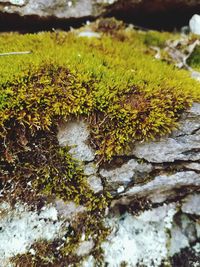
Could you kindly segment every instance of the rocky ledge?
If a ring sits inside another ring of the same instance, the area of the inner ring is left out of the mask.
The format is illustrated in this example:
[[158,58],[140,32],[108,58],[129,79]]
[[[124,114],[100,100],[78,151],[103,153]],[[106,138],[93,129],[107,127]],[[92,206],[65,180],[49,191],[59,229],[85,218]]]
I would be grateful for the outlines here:
[[[159,46],[163,49],[167,34],[134,31],[131,27],[125,29],[121,22],[106,19],[92,26],[89,32],[89,37],[95,33],[94,39],[83,37],[89,31],[42,33],[33,35],[3,34],[1,44],[5,49],[9,42],[13,52],[20,47],[30,47],[30,53],[14,59],[5,52],[1,62],[2,66],[0,112],[0,266],[38,267],[45,266],[81,266],[85,267],[108,266],[112,267],[131,266],[159,267],[164,266],[198,266],[200,259],[200,141],[200,86],[198,82],[191,79],[186,71],[178,70],[167,62],[161,62],[154,58],[154,53],[149,45]],[[192,42],[197,37],[191,36]]]
[[[88,177],[88,181],[93,189],[97,192],[104,190],[109,191],[113,197],[110,209],[107,216],[106,223],[111,227],[112,231],[102,246],[105,252],[104,257],[104,263],[108,266],[135,266],[138,264],[144,266],[160,266],[165,263],[171,264],[171,266],[198,266],[200,255],[200,227],[199,222],[200,211],[199,207],[200,201],[200,169],[200,104],[195,103],[190,110],[183,114],[180,123],[179,128],[169,136],[149,143],[145,142],[136,144],[130,154],[115,157],[111,162],[103,167],[98,168],[93,161],[94,153],[91,157],[91,149],[87,144],[88,135],[87,126],[84,122],[75,122],[66,124],[65,127],[61,127],[58,136],[59,141],[61,145],[71,145],[75,143],[76,147],[72,147],[71,152],[77,157],[84,162],[85,169],[85,173]],[[93,256],[89,257],[82,266],[95,266]]]
[[2,21],[1,29],[5,29],[9,27],[14,28],[22,28],[27,30],[27,28],[37,29],[37,27],[44,29],[47,25],[46,20],[53,27],[60,27],[73,26],[82,21],[88,19],[95,19],[100,16],[115,16],[122,19],[140,24],[141,25],[158,28],[171,28],[183,26],[188,24],[189,19],[194,13],[198,13],[200,10],[200,6],[199,1],[195,0],[191,1],[185,0],[178,0],[174,1],[170,0],[125,0],[127,1],[119,0],[100,0],[96,1],[90,0],[72,0],[64,1],[58,0],[54,1],[50,0],[39,0],[35,1],[31,0],[0,0],[0,18]]
[[[72,147],[69,152],[78,159],[83,168],[89,184],[95,193],[100,193],[104,191],[110,192],[112,196],[110,207],[105,214],[104,223],[109,229],[109,233],[101,245],[104,252],[102,262],[103,266],[113,267],[118,266],[199,266],[200,254],[200,139],[200,104],[194,103],[191,109],[183,114],[178,129],[169,136],[156,141],[135,144],[130,154],[115,157],[111,162],[99,167],[95,162],[95,152],[89,145],[88,138],[90,134],[87,125],[84,121],[76,121],[61,124],[57,136],[60,145]],[[79,216],[85,212],[85,208],[72,202],[65,203],[59,199],[36,211],[31,211],[23,204],[16,204],[14,208],[5,203],[1,203],[1,224],[0,239],[5,241],[1,244],[0,262],[2,266],[9,266],[11,257],[28,253],[33,256],[40,251],[34,248],[34,244],[42,239],[47,241],[66,237],[66,228],[70,229],[70,222],[78,220]],[[81,241],[76,250],[77,257],[85,256],[80,266],[91,267],[96,266],[96,260],[93,253],[94,243],[92,235],[87,241],[83,232]],[[22,260],[18,258],[18,263],[23,264]]]

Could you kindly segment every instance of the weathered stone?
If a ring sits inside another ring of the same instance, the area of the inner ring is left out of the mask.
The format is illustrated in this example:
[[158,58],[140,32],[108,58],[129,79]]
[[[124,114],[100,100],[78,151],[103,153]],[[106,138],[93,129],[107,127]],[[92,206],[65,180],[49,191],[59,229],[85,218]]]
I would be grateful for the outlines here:
[[138,185],[131,188],[126,191],[125,193],[121,194],[121,199],[113,201],[113,205],[117,203],[120,203],[127,204],[133,199],[136,197],[143,198],[147,198],[151,200],[152,202],[157,203],[161,203],[165,201],[167,199],[171,199],[178,196],[177,191],[177,190],[181,191],[181,189],[192,187],[193,189],[194,187],[199,188],[200,186],[200,174],[198,174],[192,171],[188,171],[184,172],[178,172],[172,175],[161,175],[156,177],[151,181],[143,185]]
[[95,32],[89,31],[82,31],[84,32],[80,32],[78,35],[78,37],[82,37],[95,38],[99,38],[102,36],[100,34]]
[[[182,15],[186,14],[195,8],[197,13],[200,9],[200,4],[198,0],[189,1],[187,0],[153,0],[149,1],[145,0],[100,0],[96,1],[90,0],[69,0],[65,1],[61,0],[14,0],[0,0],[0,13],[5,14],[14,14],[19,16],[23,19],[24,17],[33,16],[36,18],[49,19],[47,18],[62,19],[76,19],[78,20],[86,18],[94,18],[98,17],[102,15],[108,15],[112,14],[125,17],[133,18],[141,18],[140,14],[143,13],[144,20],[149,16],[153,17],[151,16],[156,13],[161,21],[162,19],[160,14],[164,14],[167,20],[166,14],[169,14],[168,17],[175,12],[178,14]],[[193,26],[193,22],[191,28],[196,30],[196,26]],[[168,20],[168,24],[170,24],[172,20]]]
[[0,208],[0,216],[2,213],[0,224],[0,263],[0,267],[5,267],[9,266],[8,259],[19,254],[27,253],[32,244],[40,240],[52,240],[56,238],[61,235],[63,231],[62,227],[67,227],[66,222],[64,226],[62,220],[58,221],[57,210],[52,206],[43,207],[40,212],[36,211],[29,211],[26,205],[20,204],[18,203],[13,209],[6,203],[1,203]]
[[200,194],[192,194],[194,195],[190,195],[186,198],[185,198],[183,203],[182,208],[181,208],[184,213],[199,215],[200,217]]
[[96,164],[92,162],[87,164],[84,166],[84,174],[87,175],[87,176],[96,174],[98,169]]
[[190,19],[189,24],[191,32],[195,34],[200,35],[200,16],[196,14],[194,15],[192,15],[194,16]]
[[200,171],[200,163],[190,163],[183,165],[188,169],[196,171]]
[[167,249],[168,237],[167,230],[169,231],[171,227],[173,219],[173,216],[176,212],[175,207],[172,203],[172,205],[161,207],[160,208],[145,212],[139,216],[135,217],[127,213],[120,217],[115,217],[110,219],[109,222],[112,228],[112,232],[108,239],[102,246],[105,252],[104,262],[110,267],[120,266],[120,262],[126,262],[128,266],[136,266],[141,264],[145,266],[152,266],[152,261],[155,266],[160,266],[162,260],[168,256],[168,247]]
[[79,256],[83,256],[89,254],[94,246],[94,244],[93,240],[88,240],[90,241],[85,241],[81,242],[79,246],[76,250],[75,253]]
[[63,217],[65,219],[73,219],[81,213],[82,213],[87,210],[86,209],[84,206],[78,205],[77,205],[73,202],[66,202],[66,204],[63,200],[59,199],[55,201],[55,206],[59,216]]
[[194,133],[200,129],[200,104],[198,103],[193,103],[192,107],[190,109],[183,113],[183,114],[179,122],[179,125],[178,130],[174,131],[172,134],[173,137],[176,137],[186,135],[190,135]]
[[78,121],[80,122],[70,122],[60,125],[57,137],[58,137],[59,144],[62,146],[67,146],[71,147],[70,151],[69,152],[76,158],[83,161],[90,161],[94,160],[95,156],[93,151],[91,147],[90,147],[88,143],[88,139],[90,134],[86,124],[82,121]]
[[187,136],[182,136],[175,138],[170,138],[164,139],[164,138],[159,141],[155,141],[153,142],[140,144],[136,147],[132,153],[134,155],[138,157],[138,158],[142,158],[148,161],[148,162],[157,163],[173,162],[179,160],[186,161],[190,160],[193,161],[200,160],[200,153],[195,151],[200,148],[200,138],[199,134],[193,134],[195,135]]
[[187,238],[182,232],[180,228],[176,224],[171,230],[171,234],[170,247],[170,251],[169,249],[170,256],[172,256],[176,253],[180,252],[181,250],[182,249],[189,246],[189,242]]
[[200,128],[200,104],[195,103],[189,111],[184,114],[182,120],[180,120],[180,126],[179,130],[174,132],[170,137],[166,138],[166,137],[156,141],[147,143],[142,143],[137,145],[134,149],[131,154],[139,158],[143,158],[149,162],[158,163],[173,162],[177,160],[188,161],[188,160],[193,161],[200,160],[200,136],[198,132]]
[[103,191],[103,186],[101,180],[98,176],[92,175],[87,178],[87,179],[90,186],[92,190],[96,193]]
[[99,173],[102,177],[106,178],[107,185],[117,189],[120,185],[128,186],[127,185],[131,182],[136,182],[136,180],[140,178],[145,176],[152,171],[152,165],[150,164],[143,163],[139,163],[134,159],[132,159],[125,163],[120,167],[111,170],[101,169]]

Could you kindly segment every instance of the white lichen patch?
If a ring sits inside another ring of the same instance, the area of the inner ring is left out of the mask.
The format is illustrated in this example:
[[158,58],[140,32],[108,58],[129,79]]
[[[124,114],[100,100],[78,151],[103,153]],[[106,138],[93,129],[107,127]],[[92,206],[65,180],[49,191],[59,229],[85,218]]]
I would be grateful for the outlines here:
[[173,217],[176,212],[175,205],[167,205],[162,207],[145,212],[138,217],[134,217],[133,215],[126,213],[123,217],[113,218],[109,220],[109,224],[113,230],[107,241],[102,244],[102,248],[103,248],[105,252],[105,256],[104,260],[108,265],[110,267],[115,267],[120,266],[120,262],[126,262],[128,266],[134,267],[140,264],[145,266],[152,267],[160,266],[161,262],[168,256],[168,250],[167,246],[169,237],[167,233],[168,229],[172,226]]
[[58,220],[57,214],[57,210],[52,206],[48,206],[44,208],[39,212],[35,211],[29,211],[26,205],[22,204],[17,204],[13,210],[7,203],[3,203],[0,207],[0,267],[7,267],[9,258],[16,256],[17,254],[21,254],[25,253],[30,249],[31,245],[39,240],[52,240],[59,236],[63,234],[62,227],[63,222]]

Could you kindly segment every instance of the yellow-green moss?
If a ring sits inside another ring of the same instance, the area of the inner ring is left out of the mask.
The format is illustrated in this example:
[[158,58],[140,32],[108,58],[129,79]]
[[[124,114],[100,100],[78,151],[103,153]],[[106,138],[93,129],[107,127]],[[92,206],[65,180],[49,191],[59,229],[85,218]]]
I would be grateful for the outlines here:
[[[125,28],[122,24],[112,20],[103,20],[92,27],[97,30],[103,32],[101,38],[94,38],[90,39],[78,37],[76,33],[57,32],[20,35],[16,33],[0,35],[0,52],[19,51],[32,51],[32,54],[0,57],[0,176],[1,182],[4,187],[4,198],[12,202],[20,200],[32,204],[57,198],[83,205],[87,208],[86,213],[72,225],[75,234],[69,235],[69,242],[62,243],[62,248],[60,252],[60,261],[75,264],[81,260],[75,256],[74,251],[79,244],[82,232],[86,233],[86,240],[91,236],[95,237],[95,247],[93,253],[100,263],[101,253],[100,244],[109,231],[103,225],[103,218],[105,210],[109,203],[109,193],[95,194],[90,188],[79,162],[71,157],[67,148],[60,149],[56,136],[57,132],[57,126],[60,120],[79,119],[80,117],[88,122],[91,130],[90,140],[97,153],[96,158],[99,162],[107,160],[129,148],[129,144],[137,140],[145,140],[169,133],[177,125],[177,121],[181,113],[190,106],[193,101],[200,101],[200,84],[192,80],[187,72],[178,70],[172,65],[157,61],[149,52],[148,46],[163,46],[170,34],[151,32],[144,33]],[[16,266],[56,266],[58,259],[55,248],[62,240],[48,243],[42,241],[37,244],[33,245],[38,252],[34,259],[29,253],[15,258]],[[12,181],[12,194],[10,190],[10,181]]]
[[138,33],[132,30],[124,30],[125,39],[121,41],[116,36],[104,34],[98,39],[79,38],[73,33],[58,32],[21,35],[15,34],[5,34],[0,36],[0,52],[30,50],[32,54],[20,56],[13,56],[1,57],[0,66],[2,70],[0,78],[1,89],[0,110],[0,125],[4,126],[12,119],[16,120],[21,124],[37,129],[41,128],[46,129],[62,117],[67,118],[71,116],[85,115],[90,123],[93,142],[100,158],[109,159],[115,154],[121,153],[123,149],[127,149],[130,141],[147,139],[168,133],[174,128],[181,112],[191,104],[194,100],[198,101],[200,97],[200,85],[189,78],[189,74],[163,62],[159,62],[146,52],[146,43],[153,38],[153,42],[162,43],[166,37],[161,33]]
[[197,46],[189,58],[188,57],[187,63],[193,68],[199,71],[200,71],[200,46]]

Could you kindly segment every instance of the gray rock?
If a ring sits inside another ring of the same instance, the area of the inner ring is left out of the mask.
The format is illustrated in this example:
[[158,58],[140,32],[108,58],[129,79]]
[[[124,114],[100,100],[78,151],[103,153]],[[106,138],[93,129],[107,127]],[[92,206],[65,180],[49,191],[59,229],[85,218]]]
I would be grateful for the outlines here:
[[153,266],[157,267],[161,265],[162,260],[168,256],[168,250],[167,246],[168,242],[168,232],[172,225],[173,217],[176,212],[175,206],[172,203],[171,205],[160,207],[151,211],[146,211],[137,217],[131,216],[133,215],[126,213],[121,217],[117,217],[110,218],[108,222],[112,229],[111,235],[107,238],[107,240],[101,245],[105,252],[104,261],[110,267],[115,267],[120,266],[120,262],[126,262],[128,266],[135,266],[139,265],[145,266]]
[[196,171],[200,171],[200,163],[190,163],[183,165],[188,169]]
[[181,9],[185,10],[190,10],[192,6],[192,8],[196,8],[197,12],[200,10],[200,4],[198,0],[194,0],[190,1],[186,0],[163,0],[161,5],[159,0],[151,0],[151,3],[149,5],[149,1],[143,0],[96,0],[98,1],[90,0],[46,0],[0,0],[0,12],[6,14],[16,14],[22,17],[31,15],[35,17],[44,19],[53,17],[57,19],[82,19],[88,17],[94,18],[98,17],[102,15],[116,13],[126,14],[130,14],[133,18],[138,16],[142,11],[144,16],[155,13],[159,14],[162,12],[171,12],[172,9],[177,10],[177,11]]
[[112,186],[113,187],[119,187],[119,185],[125,185],[125,186],[131,182],[135,182],[135,181],[138,177],[145,176],[152,171],[152,165],[150,164],[142,163],[138,163],[135,159],[131,159],[126,163],[121,166],[121,167],[109,170],[103,169],[99,170],[101,171],[99,172],[102,177],[106,178],[107,184]]
[[94,152],[88,143],[88,139],[90,134],[86,124],[82,121],[78,121],[80,122],[70,122],[64,123],[58,127],[58,134],[57,136],[60,146],[67,146],[71,147],[70,151],[69,151],[73,156],[79,160],[86,161],[90,161],[94,160],[95,157]]
[[78,37],[82,37],[93,38],[99,38],[102,36],[100,34],[95,32],[89,31],[82,31],[84,32],[80,32],[78,35]]
[[72,202],[64,202],[64,201],[60,199],[56,199],[58,200],[55,200],[55,207],[57,211],[59,216],[63,217],[65,219],[69,219],[71,220],[76,218],[76,216],[77,216],[85,211],[86,211],[86,209],[85,207],[80,205],[76,205],[75,203],[71,201]]
[[198,103],[194,103],[190,109],[185,112],[182,116],[180,122],[179,120],[179,125],[178,130],[174,131],[172,134],[173,137],[176,137],[186,135],[190,135],[199,130],[200,128],[200,104]]
[[135,149],[131,153],[139,158],[142,158],[148,161],[148,162],[157,163],[173,162],[179,160],[186,161],[190,160],[191,161],[195,161],[200,160],[200,153],[195,151],[200,148],[200,135],[198,134],[193,134],[195,135],[187,136],[181,136],[176,138],[172,138],[162,139],[161,140],[137,145]]
[[152,202],[157,203],[161,203],[165,201],[166,199],[170,199],[174,197],[177,197],[177,189],[179,189],[193,187],[199,188],[200,186],[200,174],[198,174],[192,171],[187,171],[185,172],[178,172],[172,175],[162,175],[155,177],[155,179],[143,185],[141,185],[135,186],[129,189],[123,194],[121,194],[121,199],[113,201],[113,205],[117,204],[118,203],[128,204],[133,199],[136,197],[143,198],[147,198],[151,200]]
[[39,212],[36,210],[30,211],[26,204],[19,203],[13,208],[7,203],[3,202],[0,206],[0,216],[1,214],[0,223],[1,228],[0,235],[0,266],[5,267],[9,266],[9,259],[20,254],[26,253],[30,249],[31,245],[38,241],[43,240],[52,241],[60,236],[64,235],[64,231],[68,225],[62,220],[58,220],[58,213],[56,209],[51,205],[43,207]]
[[34,15],[41,18],[55,17],[60,19],[63,18],[77,18],[90,17],[93,12],[93,5],[91,0],[81,0],[73,1],[69,0],[67,1],[59,0],[53,1],[55,0],[35,0],[37,1],[31,0],[12,0],[8,1],[2,0],[0,2],[0,11],[4,13],[17,14],[21,16],[25,16]]
[[87,175],[87,176],[96,174],[98,169],[96,164],[92,162],[87,164],[84,166],[84,174]]
[[90,186],[92,190],[96,193],[103,191],[103,186],[101,180],[98,176],[92,175],[91,177],[90,175],[87,179]]
[[177,160],[188,161],[195,161],[200,160],[200,152],[198,151],[200,148],[200,136],[198,132],[200,128],[200,104],[195,103],[190,110],[184,114],[180,122],[179,130],[175,131],[170,137],[166,137],[159,140],[147,143],[141,143],[137,145],[134,149],[131,154],[139,158],[143,158],[149,162],[156,163],[173,162]]
[[196,194],[192,195],[189,195],[186,199],[185,197],[184,202],[181,208],[184,213],[199,215],[200,217],[200,194]]
[[93,240],[88,240],[90,241],[85,241],[81,242],[79,246],[76,250],[75,253],[79,256],[84,256],[90,253],[93,247],[94,247],[94,243]]
[[196,14],[190,19],[189,24],[189,26],[192,33],[199,35],[200,35],[200,16]]
[[181,228],[176,225],[171,229],[171,234],[170,245],[169,252],[170,256],[172,256],[177,253],[181,251],[181,249],[182,249],[189,246],[189,242],[186,236],[182,233]]

